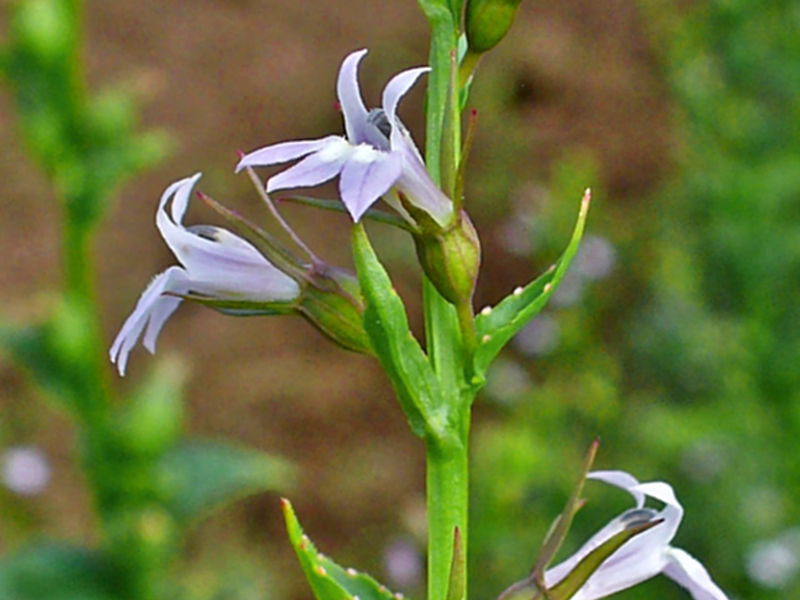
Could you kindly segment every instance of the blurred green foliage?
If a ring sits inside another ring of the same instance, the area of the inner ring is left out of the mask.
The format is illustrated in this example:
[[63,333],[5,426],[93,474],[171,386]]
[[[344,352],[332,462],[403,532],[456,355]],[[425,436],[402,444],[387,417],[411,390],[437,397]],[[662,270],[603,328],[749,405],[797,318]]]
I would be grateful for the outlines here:
[[[616,247],[617,268],[601,283],[578,286],[578,304],[548,312],[551,328],[531,330],[532,340],[490,373],[489,391],[501,419],[476,428],[472,525],[473,593],[488,598],[529,570],[534,550],[568,492],[570,470],[577,470],[576,441],[587,444],[595,434],[602,438],[598,467],[627,469],[641,480],[662,479],[672,483],[687,512],[675,543],[700,558],[731,597],[765,600],[800,596],[800,544],[793,533],[800,522],[800,454],[796,451],[800,430],[800,309],[800,38],[796,34],[800,16],[796,1],[725,0],[693,4],[690,8],[649,1],[644,8],[672,93],[675,121],[681,139],[676,158],[676,172],[662,192],[640,205],[641,215],[628,211],[625,219],[645,225],[634,234],[590,221],[589,232],[606,236]],[[586,489],[589,504],[576,519],[572,544],[578,544],[630,503],[625,497],[589,483]],[[548,230],[570,210],[575,193],[563,195],[564,182],[587,176],[578,163],[567,160],[550,187],[552,200],[535,230]],[[662,578],[614,596],[621,598],[684,598],[687,594]],[[542,350],[535,370],[526,366],[525,356],[545,334],[558,336],[556,347]],[[620,302],[620,290],[634,291],[635,301]]]
[[245,495],[287,485],[290,477],[289,465],[280,458],[225,442],[186,438],[183,434],[182,368],[174,361],[162,360],[139,386],[123,400],[112,394],[104,337],[100,334],[99,311],[94,294],[94,272],[91,243],[98,221],[110,204],[110,194],[123,180],[163,157],[168,147],[163,133],[138,133],[132,96],[118,89],[92,96],[85,90],[81,51],[81,2],[74,0],[22,0],[11,5],[9,35],[0,55],[0,71],[14,97],[20,132],[32,157],[44,171],[62,205],[64,281],[61,297],[39,324],[0,323],[0,347],[29,372],[33,380],[73,422],[79,434],[80,458],[97,518],[99,543],[91,548],[47,540],[24,545],[0,559],[0,598],[15,600],[156,600],[162,598],[207,597],[207,591],[190,596],[171,571],[185,533],[199,518]]

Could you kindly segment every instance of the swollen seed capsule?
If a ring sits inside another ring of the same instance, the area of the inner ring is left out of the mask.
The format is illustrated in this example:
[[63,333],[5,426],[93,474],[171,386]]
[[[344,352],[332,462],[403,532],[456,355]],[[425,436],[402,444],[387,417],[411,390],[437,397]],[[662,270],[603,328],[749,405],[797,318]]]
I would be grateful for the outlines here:
[[521,0],[468,0],[465,15],[465,26],[469,50],[476,54],[486,52],[498,44],[507,33],[511,26]]

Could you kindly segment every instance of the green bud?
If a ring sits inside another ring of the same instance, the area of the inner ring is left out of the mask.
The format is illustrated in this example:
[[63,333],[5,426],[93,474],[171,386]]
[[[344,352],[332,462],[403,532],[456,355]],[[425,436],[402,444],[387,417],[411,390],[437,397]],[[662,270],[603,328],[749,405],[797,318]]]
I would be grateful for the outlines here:
[[21,48],[37,59],[45,63],[57,63],[65,60],[75,45],[77,36],[77,18],[74,3],[67,0],[29,0],[19,3],[13,16],[13,32]]
[[472,298],[480,266],[480,242],[476,231],[465,211],[461,210],[459,217],[451,227],[437,231],[427,228],[421,233],[414,236],[417,253],[421,266],[428,277],[442,296],[453,304],[459,304]]
[[514,19],[521,0],[468,0],[466,9],[465,24],[469,50],[476,54],[486,52],[498,44],[507,33]]
[[310,274],[311,282],[303,290],[297,303],[296,310],[332,341],[346,349],[361,353],[369,354],[373,353],[369,340],[363,326],[364,305],[359,285],[355,276],[346,270],[328,265],[316,267]]

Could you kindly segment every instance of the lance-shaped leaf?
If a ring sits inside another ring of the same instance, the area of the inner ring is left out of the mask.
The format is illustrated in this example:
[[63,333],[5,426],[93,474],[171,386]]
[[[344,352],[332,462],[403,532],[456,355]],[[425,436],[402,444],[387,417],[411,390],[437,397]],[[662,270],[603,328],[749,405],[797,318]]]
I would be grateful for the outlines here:
[[403,597],[399,594],[394,594],[370,576],[350,568],[343,568],[327,557],[317,551],[314,545],[304,533],[288,500],[282,499],[282,506],[288,534],[303,570],[317,600],[398,600]]
[[564,276],[577,251],[583,233],[591,197],[590,190],[587,189],[583,197],[577,221],[570,242],[559,260],[544,274],[523,288],[518,288],[494,307],[485,307],[475,319],[476,331],[479,345],[474,356],[474,370],[473,385],[482,386],[485,380],[486,371],[493,360],[511,338],[542,310]]
[[421,437],[426,431],[439,432],[443,430],[444,420],[437,410],[440,398],[439,384],[428,359],[411,332],[402,300],[394,289],[387,273],[375,254],[363,227],[359,224],[353,228],[352,243],[357,274],[366,305],[364,316],[364,326],[377,356],[390,378],[413,432]]
[[166,507],[176,519],[185,524],[205,516],[215,509],[255,493],[289,488],[292,475],[291,467],[285,460],[262,452],[228,443],[209,440],[191,440],[177,446],[166,453],[160,463],[161,474],[170,493]]

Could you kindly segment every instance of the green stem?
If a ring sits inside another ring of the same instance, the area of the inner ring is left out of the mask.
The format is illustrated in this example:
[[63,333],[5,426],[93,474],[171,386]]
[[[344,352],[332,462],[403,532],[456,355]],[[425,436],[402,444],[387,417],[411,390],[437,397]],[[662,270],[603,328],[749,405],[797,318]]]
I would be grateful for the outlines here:
[[[462,421],[461,434],[445,439],[428,439],[426,447],[427,471],[428,550],[428,600],[445,600],[448,594],[455,528],[459,528],[464,557],[467,549],[468,497],[468,447],[469,411],[467,407]],[[466,590],[466,580],[460,588]]]
[[475,327],[474,314],[471,299],[458,304],[456,307],[461,334],[463,347],[465,352],[465,357],[469,360],[477,346],[476,331]]

